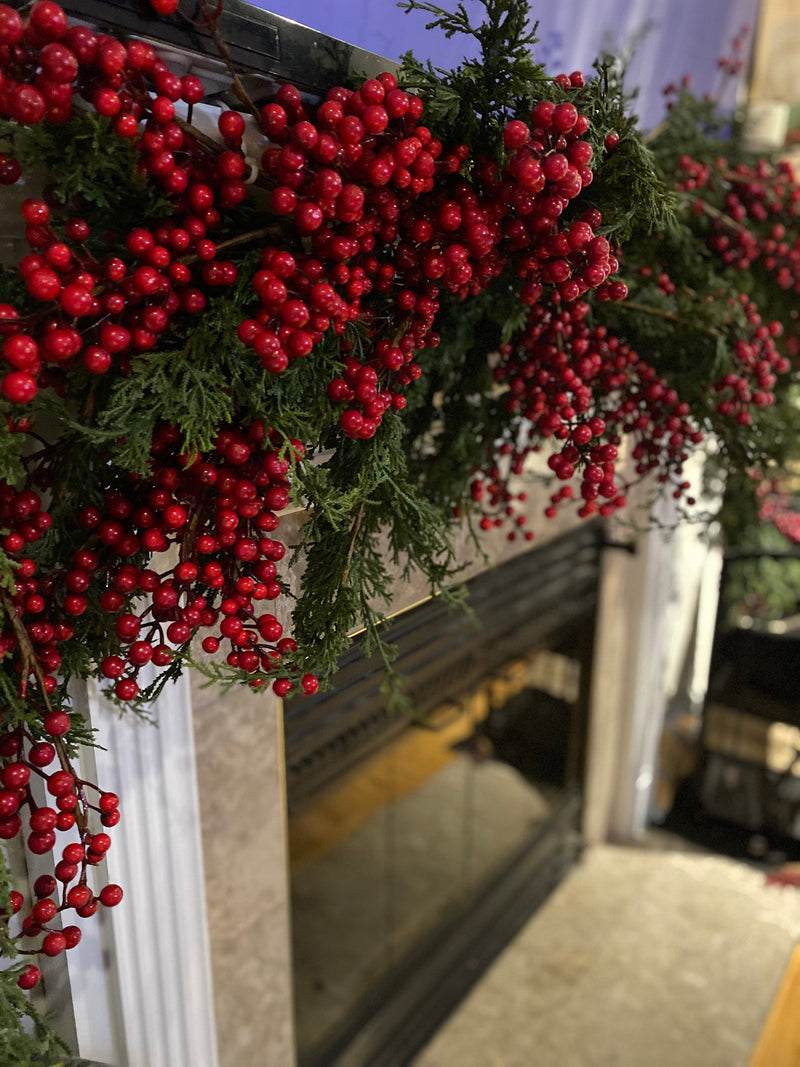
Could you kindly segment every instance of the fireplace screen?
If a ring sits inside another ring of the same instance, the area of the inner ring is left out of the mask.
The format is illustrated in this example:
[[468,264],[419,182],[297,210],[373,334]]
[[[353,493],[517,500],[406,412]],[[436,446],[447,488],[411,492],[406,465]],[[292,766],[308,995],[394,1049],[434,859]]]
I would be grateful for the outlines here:
[[286,730],[296,1023],[301,1066],[404,1064],[563,874],[576,854],[588,690],[596,599],[599,547],[595,528],[586,528],[496,568],[471,582],[470,601],[478,622],[434,599],[407,612],[392,623],[390,634],[418,721],[388,713],[380,686],[380,667],[354,651],[343,665],[340,684],[331,693],[286,704]]

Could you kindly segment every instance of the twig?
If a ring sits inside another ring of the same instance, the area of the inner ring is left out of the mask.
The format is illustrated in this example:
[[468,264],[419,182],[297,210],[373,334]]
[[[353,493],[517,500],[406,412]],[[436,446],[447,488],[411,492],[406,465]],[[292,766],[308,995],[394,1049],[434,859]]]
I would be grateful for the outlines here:
[[[35,676],[46,712],[51,713],[53,708],[48,695],[42,670],[36,658],[34,650],[27,631],[19,616],[9,595],[4,592],[0,595],[3,608],[10,620],[19,644],[21,661],[22,681],[20,686],[21,696],[25,697],[28,679],[31,673]],[[57,754],[61,768],[72,776],[82,800],[86,806],[86,800],[79,777],[72,765],[63,741],[60,737],[53,737],[52,742]],[[88,826],[85,809],[79,808],[75,813],[76,823],[82,836]]]
[[172,120],[181,130],[191,136],[201,145],[213,154],[218,155],[224,150],[223,146],[201,131],[187,120],[176,114]]
[[618,309],[640,312],[669,321],[677,325],[681,325],[716,338],[725,337],[722,332],[712,327],[701,326],[675,313],[654,306],[641,304],[630,300],[624,300],[617,304]]
[[657,125],[642,137],[642,144],[649,144],[654,140],[667,128],[668,124],[665,120]]
[[351,538],[347,556],[340,583],[343,586],[346,582],[350,572],[353,557],[356,545],[365,514],[366,507],[366,503],[362,502],[357,513],[351,529]]
[[776,185],[784,184],[789,180],[786,175],[776,174],[768,176],[750,175],[741,174],[728,170],[719,172],[719,177],[733,184],[754,184],[766,188]]
[[217,24],[223,10],[223,0],[219,0],[215,14],[211,14],[206,0],[200,0],[200,6],[207,27],[213,39],[220,56],[228,68],[233,80],[232,88],[236,96],[248,109],[260,125],[260,113],[241,80],[233,62],[228,46],[221,34]]
[[[231,238],[216,244],[217,253],[231,248],[277,235],[281,232],[276,225],[263,227]],[[199,260],[199,256],[195,255],[190,255],[182,258],[180,261],[186,265],[190,265]]]
[[688,192],[678,193],[678,195],[693,206],[699,204],[703,213],[716,220],[733,229],[752,236],[751,232],[748,227],[734,219],[728,214],[714,206],[700,196],[694,196]]

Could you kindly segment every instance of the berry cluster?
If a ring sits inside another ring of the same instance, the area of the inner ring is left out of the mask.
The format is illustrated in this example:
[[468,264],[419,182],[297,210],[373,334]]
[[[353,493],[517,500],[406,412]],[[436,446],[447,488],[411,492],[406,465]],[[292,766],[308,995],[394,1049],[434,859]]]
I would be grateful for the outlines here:
[[[31,854],[42,855],[58,850],[60,857],[54,861],[54,873],[38,876],[33,887],[33,900],[26,911],[22,892],[11,890],[11,913],[1,917],[7,925],[15,914],[22,919],[14,936],[22,954],[56,956],[76,946],[81,938],[81,927],[63,922],[73,913],[84,920],[96,914],[100,905],[111,908],[120,902],[124,893],[118,885],[106,884],[96,894],[88,884],[88,869],[101,863],[112,843],[105,829],[115,827],[120,820],[118,797],[80,778],[66,756],[61,738],[69,729],[69,716],[56,710],[45,716],[39,741],[22,725],[0,734],[0,839],[8,841],[25,833],[25,843]],[[41,970],[32,963],[18,977],[18,985],[27,991],[40,982]],[[48,799],[37,804],[31,787],[38,776]],[[104,829],[94,830],[95,819]]]
[[625,487],[620,484],[618,464],[622,439],[630,436],[636,476],[643,477],[654,471],[663,483],[670,482],[677,499],[690,487],[680,476],[690,447],[698,445],[704,436],[691,419],[688,405],[680,401],[678,395],[636,352],[602,326],[590,326],[586,319],[590,308],[583,300],[567,304],[541,302],[531,309],[525,331],[501,349],[494,379],[506,388],[506,405],[511,413],[525,420],[517,437],[502,443],[497,457],[493,443],[488,442],[489,462],[484,470],[477,472],[472,484],[472,497],[482,504],[485,513],[480,525],[487,530],[512,517],[517,526],[524,526],[524,516],[516,514],[515,501],[524,501],[524,494],[515,496],[509,484],[512,476],[522,474],[527,456],[547,442],[552,446],[546,465],[563,485],[551,496],[545,515],[554,518],[560,505],[575,498],[574,482],[579,479],[580,516],[609,516],[626,504]]
[[[147,663],[163,670],[204,629],[203,650],[216,654],[224,641],[230,648],[225,661],[260,689],[271,676],[275,692],[283,697],[294,687],[292,659],[297,647],[274,614],[259,609],[282,595],[276,568],[285,547],[271,537],[288,502],[290,462],[298,462],[303,450],[300,442],[282,443],[257,422],[243,429],[222,429],[211,452],[190,459],[180,453],[178,431],[162,426],[152,443],[153,472],[105,491],[101,507],[83,506],[74,513],[73,531],[83,543],[67,561],[40,571],[29,552],[51,527],[51,520],[34,485],[48,483],[47,450],[31,456],[26,488],[0,487],[0,522],[6,531],[1,547],[16,567],[15,593],[5,595],[0,647],[7,667],[17,673],[20,694],[39,712],[36,728],[15,726],[0,736],[0,839],[9,840],[27,829],[26,847],[38,856],[56,849],[58,831],[78,830],[78,841],[64,845],[53,876],[44,876],[35,883],[36,902],[23,920],[18,939],[43,937],[39,947],[22,950],[55,955],[77,944],[81,933],[77,926],[52,927],[53,919],[72,908],[83,918],[122,899],[119,887],[106,885],[96,897],[87,884],[87,867],[99,863],[111,843],[108,835],[90,830],[91,811],[97,811],[104,828],[118,823],[117,797],[81,780],[67,757],[65,745],[75,734],[73,715],[53,703],[65,644],[85,640],[82,623],[91,604],[108,618],[99,675],[112,681],[117,699],[130,702],[139,695],[138,673]],[[55,807],[37,805],[29,784],[32,774],[42,777]],[[152,570],[146,560],[164,557],[177,549],[178,561],[168,569]],[[22,974],[19,985],[29,989],[40,977],[33,965]],[[303,692],[314,693],[319,683],[311,673],[299,678]],[[12,894],[13,912],[23,907],[21,894]],[[87,798],[91,789],[100,794],[95,804]]]
[[782,164],[776,168],[763,161],[753,168],[737,165],[730,174],[732,186],[725,196],[725,213],[736,225],[732,225],[724,218],[717,221],[709,244],[728,263],[744,270],[757,261],[771,274],[781,289],[800,292],[800,238],[788,236],[787,227],[796,227],[800,212],[800,188],[792,181],[788,165]]
[[717,412],[724,418],[734,418],[738,425],[749,426],[753,420],[753,408],[770,407],[776,399],[773,390],[779,376],[787,374],[791,368],[791,360],[779,351],[775,342],[783,332],[782,324],[776,320],[764,323],[754,302],[745,293],[739,293],[738,303],[747,323],[747,335],[736,341],[731,352],[735,369],[728,372],[714,383]]
[[[240,325],[239,335],[271,373],[285,371],[292,359],[308,356],[330,326],[341,335],[354,319],[366,324],[374,343],[362,350],[360,378],[353,369],[352,343],[343,338],[344,374],[330,382],[329,400],[345,406],[338,421],[346,436],[373,437],[387,407],[403,408],[402,389],[421,374],[414,352],[439,344],[434,328],[441,288],[462,298],[482,291],[511,260],[525,283],[523,299],[532,304],[545,285],[556,285],[566,301],[595,288],[617,300],[625,293],[621,283],[606,284],[617,263],[604,239],[594,237],[600,213],[565,237],[559,219],[567,205],[592,179],[588,121],[571,103],[539,103],[526,124],[514,119],[505,125],[506,166],[479,159],[474,183],[460,176],[470,150],[458,144],[448,153],[421,122],[424,104],[387,73],[366,81],[357,91],[334,87],[312,115],[296,88],[285,84],[259,114],[265,141],[259,181],[269,187],[274,216],[290,221],[291,242],[266,248],[253,282],[262,310]],[[3,345],[9,369],[0,388],[11,403],[28,404],[42,384],[60,387],[63,373],[78,362],[95,375],[125,369],[130,356],[151,350],[169,329],[173,315],[202,313],[210,292],[234,283],[238,272],[210,235],[224,231],[226,215],[246,199],[243,116],[225,111],[219,118],[220,150],[201,144],[175,110],[179,101],[191,106],[203,99],[203,85],[192,75],[178,78],[143,41],[123,43],[82,26],[69,26],[58,4],[39,0],[26,21],[7,7],[0,22],[1,112],[24,123],[67,121],[75,92],[112,121],[117,134],[136,143],[141,168],[175,203],[173,218],[151,229],[136,228],[125,239],[125,254],[98,263],[85,252],[90,233],[86,220],[71,217],[59,234],[47,203],[33,198],[25,203],[26,236],[34,251],[19,264],[29,296],[48,310],[35,332],[19,331]],[[24,85],[34,94],[21,112],[18,88]],[[310,240],[311,254],[299,250],[303,238]],[[24,318],[5,307],[6,319]]]
[[753,266],[764,269],[781,290],[800,292],[800,239],[797,235],[797,223],[800,218],[800,191],[788,162],[773,163],[763,158],[752,164],[738,163],[731,166],[723,156],[711,161],[698,161],[685,154],[679,159],[678,190],[698,196],[692,205],[695,216],[710,215],[712,220],[708,240],[708,247],[716,253],[724,265],[748,272]]
[[603,221],[599,210],[589,210],[579,221],[566,225],[558,222],[568,205],[593,179],[590,165],[594,152],[585,138],[590,121],[578,112],[573,104],[543,101],[536,105],[530,116],[531,128],[519,120],[511,120],[504,132],[504,142],[511,153],[506,174],[494,176],[491,164],[485,165],[484,173],[489,185],[510,209],[503,227],[516,272],[523,280],[522,301],[533,305],[542,294],[544,284],[555,287],[562,301],[574,301],[593,289],[606,298],[623,299],[626,293],[623,283],[608,283],[609,276],[617,271],[619,264],[607,240],[594,234]]
[[[284,556],[284,546],[269,536],[279,525],[278,513],[289,504],[289,463],[301,459],[304,446],[295,440],[285,446],[258,421],[244,428],[222,428],[213,451],[190,458],[180,453],[180,433],[172,427],[160,427],[152,444],[152,470],[148,476],[130,476],[103,493],[102,505],[77,508],[70,531],[83,543],[71,556],[37,577],[37,567],[26,548],[51,526],[36,490],[0,486],[2,518],[8,529],[2,548],[17,565],[16,594],[9,598],[0,647],[19,672],[21,693],[26,693],[32,678],[42,698],[56,689],[63,642],[83,640],[82,621],[91,605],[108,618],[99,674],[113,681],[116,698],[129,702],[139,695],[138,673],[147,663],[162,669],[172,664],[176,649],[186,649],[201,628],[219,631],[202,642],[206,652],[216,652],[222,639],[232,644],[227,662],[251,675],[259,669],[276,678],[274,686],[284,696],[292,687],[291,678],[280,672],[297,648],[273,615],[254,616],[254,603],[276,600],[281,594],[276,565]],[[47,452],[41,451],[30,464],[29,482],[48,481]],[[150,568],[148,560],[163,560],[175,549],[180,560],[171,567]],[[308,674],[302,679],[305,692],[315,691],[317,679]]]
[[[135,142],[140,170],[175,204],[172,216],[161,225],[134,228],[124,239],[120,254],[98,261],[89,250],[91,232],[86,220],[73,214],[65,220],[52,218],[55,203],[31,197],[22,208],[31,252],[18,266],[31,302],[40,306],[31,317],[4,306],[1,317],[27,327],[33,318],[37,331],[17,329],[4,345],[3,357],[11,366],[0,386],[3,396],[15,404],[29,403],[42,385],[60,388],[64,372],[79,363],[94,375],[125,368],[130,356],[153,349],[176,314],[200,314],[209,297],[237,280],[236,266],[219,252],[210,235],[221,227],[224,213],[237,207],[246,198],[246,164],[240,147],[245,122],[237,112],[222,112],[219,122],[222,143],[212,151],[203,148],[176,111],[176,104],[196,105],[204,98],[203,84],[192,75],[177,77],[144,41],[124,43],[80,25],[69,25],[62,9],[50,0],[41,0],[32,7],[27,20],[5,5],[0,5],[0,114],[25,125],[64,123],[73,115],[76,95],[112,122],[117,135]],[[18,162],[5,155],[2,166],[5,181],[17,180],[20,173]]]
[[[256,689],[266,684],[264,672],[277,677],[272,687],[283,697],[294,685],[280,668],[289,666],[298,647],[272,613],[257,614],[259,603],[275,601],[282,593],[276,565],[285,555],[284,545],[268,536],[279,527],[278,514],[289,503],[289,461],[280,443],[258,421],[243,429],[223,428],[215,443],[215,451],[189,460],[180,451],[180,435],[172,427],[161,427],[152,445],[153,475],[136,483],[127,494],[108,492],[102,508],[83,508],[76,519],[100,551],[91,555],[92,572],[84,571],[81,580],[105,586],[99,597],[100,607],[110,615],[119,647],[100,662],[100,674],[114,681],[117,698],[130,701],[138,695],[137,673],[146,663],[164,668],[173,660],[172,647],[186,648],[199,632],[211,630],[201,643],[206,653],[217,654],[223,641],[230,645],[226,663],[246,673]],[[143,547],[160,556],[177,547],[180,562],[159,572],[131,562]],[[315,693],[319,683],[312,674],[302,676],[302,690]],[[104,547],[116,557],[114,566],[97,566]],[[290,445],[294,462],[302,456],[303,446],[297,440]]]
[[333,403],[346,405],[339,422],[346,436],[373,437],[387,407],[403,408],[402,389],[421,374],[414,353],[439,344],[433,328],[442,290],[461,299],[481,293],[511,262],[524,283],[523,300],[533,304],[545,285],[557,285],[564,301],[599,287],[603,294],[619,300],[626,294],[622,283],[606,284],[618,265],[607,242],[593,233],[602,220],[596,210],[566,235],[559,219],[567,206],[591,181],[592,148],[584,138],[590,123],[572,104],[539,103],[531,115],[532,129],[520,120],[509,120],[503,133],[508,160],[502,169],[486,158],[477,160],[473,182],[461,176],[470,151],[462,144],[448,152],[421,122],[422,100],[398,88],[393,74],[382,74],[353,91],[336,86],[312,115],[293,86],[283,86],[261,113],[262,129],[274,144],[262,153],[262,169],[273,185],[270,202],[275,214],[291,217],[298,233],[309,237],[312,254],[299,256],[279,247],[267,247],[253,283],[262,305],[259,316],[242,324],[239,335],[272,373],[284,371],[292,358],[308,356],[328,326],[343,335],[347,321],[365,322],[374,341],[356,361],[349,340],[343,339],[344,373],[330,382],[327,395]]
[[797,500],[779,480],[764,480],[758,491],[759,509],[759,517],[763,522],[770,523],[790,542],[795,545],[800,544],[800,513],[797,509]]

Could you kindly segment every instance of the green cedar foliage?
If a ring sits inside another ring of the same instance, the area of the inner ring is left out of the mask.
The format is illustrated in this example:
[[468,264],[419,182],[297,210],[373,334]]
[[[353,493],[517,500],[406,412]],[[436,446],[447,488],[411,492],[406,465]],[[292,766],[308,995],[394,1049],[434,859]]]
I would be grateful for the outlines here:
[[435,16],[425,29],[439,29],[447,38],[459,34],[474,37],[480,45],[480,58],[473,60],[465,59],[456,70],[446,71],[419,63],[410,52],[403,57],[403,85],[425,97],[430,128],[438,134],[456,129],[464,141],[488,153],[501,154],[503,126],[531,99],[537,99],[535,87],[547,79],[544,68],[533,60],[531,50],[536,42],[536,25],[530,28],[527,2],[500,0],[484,0],[485,17],[482,24],[473,27],[462,3],[453,14],[435,5],[415,0],[406,0],[397,5],[407,12],[420,11]]
[[6,1067],[66,1067],[69,1048],[55,1033],[51,1027],[31,1003],[28,995],[17,986],[17,979],[29,964],[16,964],[0,972],[0,1062]]

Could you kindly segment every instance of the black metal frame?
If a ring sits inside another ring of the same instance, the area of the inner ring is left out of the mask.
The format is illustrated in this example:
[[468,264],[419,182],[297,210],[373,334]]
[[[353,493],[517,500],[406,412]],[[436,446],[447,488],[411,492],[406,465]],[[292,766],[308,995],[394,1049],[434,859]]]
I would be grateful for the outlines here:
[[[768,666],[775,650],[758,644],[766,639],[793,645],[792,656],[796,661],[800,655],[800,640],[796,635],[772,636],[754,631],[733,631],[724,625],[725,591],[732,565],[741,560],[771,559],[781,561],[800,560],[800,551],[779,551],[732,549],[725,553],[719,581],[719,597],[707,688],[701,724],[698,759],[690,780],[687,796],[704,817],[712,820],[705,828],[700,820],[696,825],[707,833],[713,833],[713,821],[725,819],[733,829],[715,845],[721,849],[743,847],[740,838],[756,832],[768,832],[781,838],[787,849],[795,848],[786,826],[780,827],[765,817],[769,798],[776,796],[776,784],[784,777],[792,778],[791,769],[785,776],[731,755],[718,753],[708,748],[708,707],[713,703],[719,703],[739,712],[769,721],[800,725],[800,688],[794,695],[794,699],[782,699],[763,690],[763,667]],[[735,803],[729,804],[729,797],[716,795],[722,767],[734,769],[744,784],[736,787]],[[759,684],[755,683],[747,666],[755,662],[759,667]],[[736,639],[737,634],[741,637],[734,652],[730,647],[731,635]],[[758,812],[767,820],[755,825]],[[753,655],[760,656],[760,661],[752,659]]]
[[[256,103],[273,93],[277,83],[289,81],[306,94],[316,97],[358,72],[373,76],[381,71],[397,69],[396,63],[293,21],[253,6],[243,0],[225,0],[218,27],[238,71],[244,75],[248,90]],[[210,33],[204,26],[196,0],[182,0],[178,12],[169,17],[157,16],[146,0],[65,0],[64,7],[70,16],[132,36],[142,37],[181,52],[204,57],[224,69]],[[230,107],[243,107],[234,96],[226,100]]]
[[[521,847],[457,914],[400,962],[331,1034],[314,1047],[300,1052],[299,1067],[406,1067],[464,995],[552,891],[578,857],[592,665],[603,539],[601,524],[587,523],[570,533],[484,573],[468,583],[472,618],[437,599],[407,611],[388,626],[386,637],[398,646],[397,671],[404,677],[416,711],[422,717],[449,699],[456,700],[508,662],[538,649],[566,650],[581,663],[579,696],[571,714],[565,788],[548,821],[536,828]],[[387,710],[386,695],[379,690],[384,666],[378,657],[368,661],[357,647],[345,657],[335,690],[288,702],[284,710],[289,806],[296,811],[334,778],[399,733],[412,727],[408,720]]]
[[[724,623],[725,599],[724,595],[730,572],[731,565],[743,560],[770,559],[780,561],[800,561],[800,551],[779,551],[730,549],[724,555],[719,584],[719,596],[709,673],[709,684],[706,700],[723,700],[727,697],[734,701],[734,705],[752,714],[768,718],[778,718],[777,712],[780,701],[771,701],[767,698],[748,701],[744,693],[733,694],[724,690],[726,680],[721,677],[720,666],[724,663],[723,648],[727,631]],[[800,721],[800,711],[795,710],[792,717],[781,721]],[[797,637],[785,639],[792,640],[800,646]],[[770,708],[771,702],[776,705],[775,709]],[[791,714],[785,707],[784,712]]]
[[474,901],[468,911],[457,914],[432,942],[412,953],[375,988],[372,994],[324,1045],[300,1054],[297,1067],[411,1067],[417,1054],[490,965],[567,874],[580,855],[581,792],[574,787],[566,791],[547,823],[528,838]]
[[[602,539],[600,524],[586,523],[574,531],[484,573],[468,583],[469,614],[436,598],[408,611],[387,625],[384,637],[398,652],[394,667],[405,681],[405,690],[420,720],[449,699],[456,700],[499,666],[540,647],[550,647],[568,633],[588,679],[592,653]],[[389,739],[408,728],[408,720],[389,710],[382,686],[385,665],[378,655],[367,660],[357,644],[342,660],[334,688],[315,696],[290,699],[285,706],[285,739],[287,758],[287,787],[290,810],[297,810],[309,796]],[[570,752],[570,781],[581,782],[583,775],[584,736],[588,717],[588,687],[574,712],[580,720]]]

